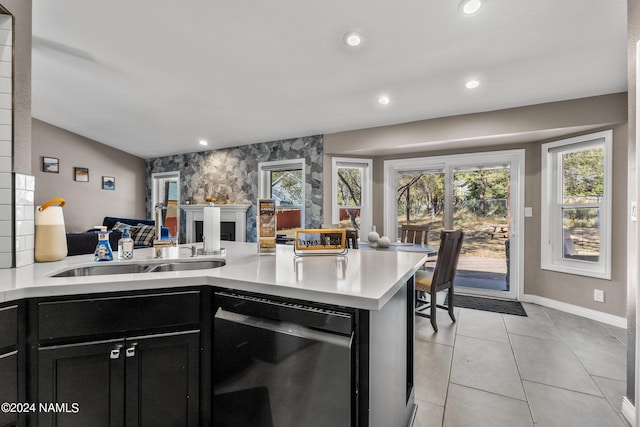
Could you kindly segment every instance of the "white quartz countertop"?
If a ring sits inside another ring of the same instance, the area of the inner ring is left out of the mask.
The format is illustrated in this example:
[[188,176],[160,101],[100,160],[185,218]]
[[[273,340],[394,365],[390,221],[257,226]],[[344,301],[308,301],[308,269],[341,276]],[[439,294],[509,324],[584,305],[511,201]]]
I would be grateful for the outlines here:
[[[225,258],[226,266],[203,270],[122,274],[76,277],[50,277],[55,273],[71,268],[95,264],[92,255],[69,256],[59,262],[39,263],[13,269],[0,269],[0,303],[26,298],[138,290],[147,290],[206,285],[215,286],[369,310],[380,310],[426,260],[426,254],[407,252],[386,252],[371,250],[351,250],[344,256],[314,256],[296,257],[291,246],[278,244],[276,255],[257,255],[257,243],[222,242],[227,254],[223,257],[200,256],[190,259],[189,245],[182,245],[179,259],[201,260]],[[153,249],[136,249],[132,261],[112,261],[108,263],[144,263],[167,262],[167,259],[153,260]]]

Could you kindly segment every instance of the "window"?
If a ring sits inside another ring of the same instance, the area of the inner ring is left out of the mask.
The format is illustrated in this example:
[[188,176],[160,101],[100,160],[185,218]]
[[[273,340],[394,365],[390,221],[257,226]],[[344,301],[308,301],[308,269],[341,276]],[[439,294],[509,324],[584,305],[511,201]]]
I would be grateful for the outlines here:
[[259,198],[273,198],[276,202],[276,221],[278,234],[283,234],[289,237],[294,237],[296,229],[304,228],[305,180],[305,159],[299,159],[287,160],[259,163]]
[[341,228],[353,228],[362,231],[358,234],[361,239],[366,237],[372,226],[372,159],[343,158],[333,157],[332,162],[332,224],[339,224]]
[[542,237],[541,254],[542,268],[557,271],[607,279],[611,278],[611,151],[612,130],[595,133],[549,143],[542,145]]

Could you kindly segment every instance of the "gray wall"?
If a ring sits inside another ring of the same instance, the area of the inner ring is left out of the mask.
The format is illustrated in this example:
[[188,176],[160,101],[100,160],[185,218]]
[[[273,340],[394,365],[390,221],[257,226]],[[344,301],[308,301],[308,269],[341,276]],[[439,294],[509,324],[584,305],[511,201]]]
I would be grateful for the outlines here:
[[[39,205],[55,197],[63,197],[67,203],[63,210],[66,228],[68,232],[84,231],[102,223],[104,216],[114,216],[134,218],[145,218],[145,160],[38,120],[33,119],[32,128],[32,151],[31,168],[36,180],[35,204]],[[42,156],[55,157],[61,161],[59,174],[42,172]],[[85,167],[89,169],[89,182],[74,182],[74,167]],[[115,177],[115,190],[102,190],[102,175]]]
[[[636,46],[640,38],[640,0],[628,0],[628,101],[629,125],[628,142],[629,186],[628,190],[629,200],[637,200],[638,189],[637,184],[636,151],[637,126],[636,121],[636,101],[637,97],[636,76]],[[627,333],[627,389],[626,396],[634,405],[635,403],[636,316],[636,302],[638,275],[638,234],[637,223],[628,221],[628,232],[629,239],[627,261],[628,265],[627,308],[626,312],[628,328]]]
[[[322,219],[322,185],[323,137],[319,135],[306,137],[261,143],[225,149],[169,156],[147,160],[146,166],[147,176],[147,203],[150,210],[151,190],[151,173],[177,171],[181,171],[181,205],[187,200],[194,200],[199,203],[204,203],[204,196],[212,196],[230,203],[248,203],[252,205],[247,215],[247,241],[256,241],[255,223],[256,211],[255,207],[258,196],[258,163],[270,161],[304,158],[306,162],[306,179],[305,224],[306,228],[319,227]],[[184,231],[184,220],[181,228]]]
[[[479,139],[473,145],[463,148],[429,151],[425,148],[401,155],[374,156],[374,182],[373,221],[382,230],[383,200],[383,160],[391,159],[521,148],[525,148],[525,206],[533,207],[534,216],[525,220],[524,284],[526,293],[564,302],[623,317],[626,311],[626,278],[627,134],[627,93],[617,94],[468,115],[416,122],[405,124],[325,135],[325,162],[329,162],[332,155],[352,155],[356,149],[360,157],[366,157],[366,147],[375,152],[383,148],[428,142],[466,140],[481,137],[487,139],[500,135],[518,135],[526,141],[511,144],[487,145]],[[614,129],[613,158],[614,172],[612,281],[603,280],[548,271],[540,269],[540,228],[541,178],[540,143],[562,137],[546,138],[550,134],[568,136],[606,128]],[[331,171],[325,169],[324,203],[326,215],[330,215]],[[597,303],[593,301],[593,288],[604,289],[605,303]],[[448,147],[455,144],[447,143],[435,146]]]

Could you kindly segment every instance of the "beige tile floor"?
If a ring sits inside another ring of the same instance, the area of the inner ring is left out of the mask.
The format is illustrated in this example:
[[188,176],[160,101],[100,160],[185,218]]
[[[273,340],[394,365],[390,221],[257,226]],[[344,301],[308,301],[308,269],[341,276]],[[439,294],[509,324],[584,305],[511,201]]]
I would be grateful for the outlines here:
[[622,399],[626,389],[626,330],[533,304],[523,304],[529,317],[512,316],[468,309],[456,309],[458,322],[452,323],[445,311],[438,310],[439,333],[434,333],[427,318],[416,317],[415,364],[415,396],[418,407],[414,427],[486,427],[515,427],[519,426],[562,427],[624,427],[629,425],[620,414]]

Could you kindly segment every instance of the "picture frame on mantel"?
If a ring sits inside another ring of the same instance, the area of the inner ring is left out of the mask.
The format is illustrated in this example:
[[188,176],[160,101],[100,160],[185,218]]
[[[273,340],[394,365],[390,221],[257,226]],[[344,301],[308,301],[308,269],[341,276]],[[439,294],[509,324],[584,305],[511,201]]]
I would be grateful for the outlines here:
[[74,180],[78,182],[89,182],[89,170],[88,168],[80,167],[74,167]]
[[115,190],[115,177],[106,176],[102,176],[102,189],[105,190]]
[[42,168],[43,172],[52,173],[59,173],[59,159],[57,158],[47,156],[43,156],[43,161]]

